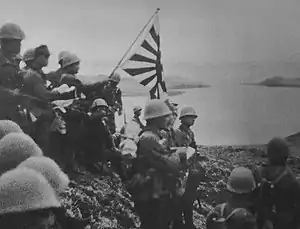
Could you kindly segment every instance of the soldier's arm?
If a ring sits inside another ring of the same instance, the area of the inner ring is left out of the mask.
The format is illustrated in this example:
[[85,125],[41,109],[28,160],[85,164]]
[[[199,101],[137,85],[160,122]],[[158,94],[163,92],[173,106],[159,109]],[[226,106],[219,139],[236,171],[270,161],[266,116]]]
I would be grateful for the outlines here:
[[60,93],[56,91],[48,91],[45,86],[43,80],[38,76],[33,74],[30,79],[31,82],[30,82],[33,86],[34,94],[36,97],[45,101],[52,101],[60,99]]

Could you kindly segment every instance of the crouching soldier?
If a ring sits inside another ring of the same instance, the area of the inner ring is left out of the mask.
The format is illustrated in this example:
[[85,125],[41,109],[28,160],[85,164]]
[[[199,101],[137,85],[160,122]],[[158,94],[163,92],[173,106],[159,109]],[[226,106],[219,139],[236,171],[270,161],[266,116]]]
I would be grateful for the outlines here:
[[114,142],[107,123],[107,116],[108,106],[106,102],[102,99],[95,99],[91,107],[91,112],[85,127],[86,131],[86,134],[83,142],[85,151],[88,152],[89,157],[90,169],[94,169],[97,171],[108,172],[109,163],[111,163],[112,167],[117,170],[117,173],[122,174],[120,166],[121,159],[121,154],[115,146]]
[[227,189],[230,193],[229,200],[225,203],[218,205],[213,211],[208,214],[206,221],[206,229],[216,229],[220,228],[237,229],[241,228],[250,229],[257,229],[256,219],[254,216],[255,213],[253,209],[252,194],[256,187],[255,180],[251,170],[243,167],[238,167],[233,170],[230,175],[227,185]]
[[268,164],[258,169],[254,173],[257,180],[258,190],[257,194],[258,200],[258,218],[259,228],[263,228],[264,224],[272,224],[274,229],[285,228],[299,228],[300,217],[300,185],[291,169],[286,164],[289,154],[289,148],[287,143],[284,139],[278,138],[274,138],[267,144],[267,152]]
[[171,153],[167,143],[168,142],[161,134],[161,129],[166,128],[169,121],[169,118],[172,113],[163,100],[154,99],[149,101],[144,110],[144,117],[147,122],[145,129],[141,132],[139,142],[138,140],[137,158],[134,164],[134,168],[135,174],[132,179],[130,190],[134,198],[136,210],[141,220],[141,229],[159,228],[160,229],[167,228],[170,221],[171,204],[171,198],[177,183],[179,174],[179,170],[183,167],[180,164],[168,159],[167,155]]
[[[54,190],[59,201],[62,195],[68,187],[70,181],[68,177],[61,169],[56,163],[56,162],[51,159],[47,157],[39,156],[41,157],[31,157],[21,163],[17,168],[26,168],[34,170],[42,174],[48,181]],[[68,216],[65,209],[61,208],[56,211],[56,216],[57,220],[62,227],[62,229],[82,229],[88,224],[88,219],[83,219],[79,220]]]

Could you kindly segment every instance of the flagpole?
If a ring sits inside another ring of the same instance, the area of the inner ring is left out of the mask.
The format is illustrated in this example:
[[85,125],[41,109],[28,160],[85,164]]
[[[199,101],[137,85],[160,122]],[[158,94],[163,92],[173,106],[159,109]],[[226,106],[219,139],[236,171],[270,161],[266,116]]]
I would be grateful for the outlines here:
[[118,63],[116,67],[115,67],[110,75],[110,76],[113,75],[113,74],[120,66],[122,62],[134,45],[138,39],[145,30],[152,20],[157,14],[160,10],[160,8],[157,8],[157,9],[154,14],[153,14],[145,25],[139,33],[138,35],[129,48],[125,53],[121,59]]

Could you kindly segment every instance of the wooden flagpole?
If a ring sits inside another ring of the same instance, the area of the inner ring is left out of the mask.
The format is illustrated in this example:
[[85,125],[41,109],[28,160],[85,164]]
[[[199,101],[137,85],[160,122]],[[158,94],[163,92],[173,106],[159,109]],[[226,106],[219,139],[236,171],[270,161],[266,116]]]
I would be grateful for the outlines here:
[[154,14],[153,14],[145,25],[140,32],[129,48],[125,53],[121,59],[113,70],[111,74],[110,75],[111,77],[114,73],[120,66],[127,55],[131,50],[134,45],[137,41],[138,39],[145,30],[152,20],[160,10],[160,8],[157,8],[157,9]]

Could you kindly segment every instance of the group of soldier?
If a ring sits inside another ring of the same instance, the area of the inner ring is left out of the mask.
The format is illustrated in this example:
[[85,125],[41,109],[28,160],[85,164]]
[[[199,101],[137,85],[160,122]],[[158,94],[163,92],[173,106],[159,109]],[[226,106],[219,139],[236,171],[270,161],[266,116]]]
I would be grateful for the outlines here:
[[[134,117],[117,132],[114,118],[116,112],[122,115],[122,93],[118,87],[120,76],[114,73],[104,81],[91,84],[84,84],[76,77],[80,64],[80,59],[72,52],[62,51],[59,55],[58,61],[60,68],[56,71],[45,74],[42,69],[47,66],[50,52],[46,44],[27,50],[21,57],[20,52],[21,42],[26,36],[18,24],[6,23],[0,29],[0,121],[0,131],[4,133],[0,142],[0,187],[0,199],[4,204],[0,204],[0,215],[3,228],[16,217],[15,225],[8,228],[19,228],[23,224],[37,224],[40,226],[27,228],[48,228],[53,210],[61,207],[55,189],[60,187],[59,192],[63,192],[68,184],[68,176],[61,170],[57,172],[60,167],[68,174],[81,174],[80,166],[99,175],[109,172],[113,170],[119,174],[134,202],[136,211],[140,218],[142,229],[196,228],[193,222],[193,205],[198,196],[197,188],[201,182],[205,182],[207,175],[200,162],[203,156],[198,153],[194,134],[191,128],[198,117],[193,107],[185,106],[179,112],[177,104],[168,99],[157,99],[149,100],[144,108],[138,106],[133,108]],[[207,228],[272,228],[299,228],[300,198],[300,185],[295,176],[286,164],[289,153],[289,147],[283,139],[275,138],[269,142],[267,149],[268,164],[259,169],[235,168],[228,178],[227,188],[230,194],[228,202],[217,206],[207,217]],[[31,169],[34,164],[37,170],[48,168],[50,163],[55,169],[56,178],[61,182],[51,189],[48,181]],[[14,197],[17,201],[3,200],[9,193],[18,188],[25,191],[18,191]],[[39,217],[40,221],[26,221],[28,217]],[[181,123],[177,129],[174,125],[177,117]],[[33,199],[35,192],[39,192],[40,200]],[[26,189],[26,183],[35,188],[31,191]],[[142,110],[146,125],[140,120]],[[20,61],[25,62],[25,67],[20,69]],[[42,211],[44,215],[35,213]],[[43,226],[44,218],[47,223]]]

